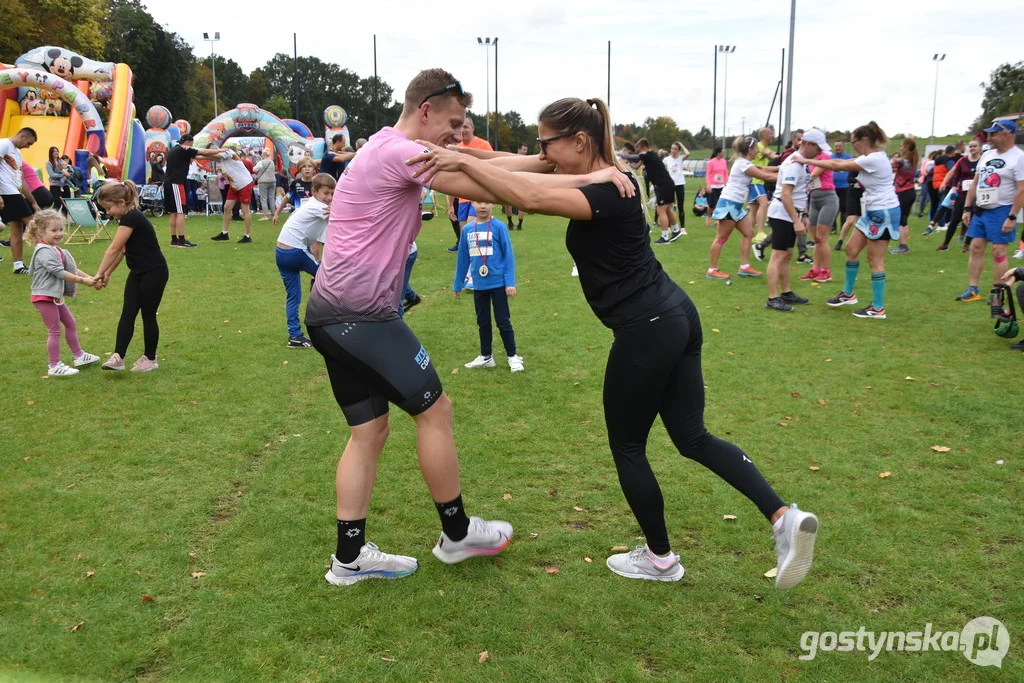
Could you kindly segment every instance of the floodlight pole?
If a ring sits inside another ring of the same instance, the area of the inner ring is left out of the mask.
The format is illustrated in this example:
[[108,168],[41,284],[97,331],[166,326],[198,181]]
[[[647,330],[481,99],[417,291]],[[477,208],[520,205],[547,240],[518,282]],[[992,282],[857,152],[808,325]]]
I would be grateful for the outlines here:
[[792,87],[794,56],[795,21],[796,7],[796,0],[791,0],[791,10],[790,21],[788,65],[786,78],[785,107],[785,124],[783,134],[784,139],[790,139],[792,99]]
[[713,114],[712,119],[713,125],[712,134],[712,148],[717,138],[717,67],[718,46],[717,43],[714,47],[714,63],[713,108]]
[[945,53],[941,54],[935,53],[933,56],[933,61],[935,62],[936,70],[934,91],[933,98],[933,111],[930,140],[930,144],[934,144],[935,132],[935,123],[937,103],[937,90],[939,70],[939,65],[946,57]]
[[214,43],[220,40],[219,32],[215,32],[213,38],[210,38],[208,33],[204,32],[204,41],[210,42],[211,46],[211,62],[213,82],[213,103],[214,117],[216,118],[218,114],[217,90],[216,81],[215,56]]

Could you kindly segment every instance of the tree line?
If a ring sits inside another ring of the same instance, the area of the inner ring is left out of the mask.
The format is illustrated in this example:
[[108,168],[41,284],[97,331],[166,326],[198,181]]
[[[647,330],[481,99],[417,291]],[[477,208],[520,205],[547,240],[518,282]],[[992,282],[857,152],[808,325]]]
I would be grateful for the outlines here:
[[[126,62],[133,70],[136,109],[141,119],[152,105],[166,105],[174,117],[188,120],[196,132],[213,118],[213,65],[209,56],[200,59],[180,36],[156,23],[140,0],[4,0],[5,30],[0,33],[0,61],[12,61],[16,56],[41,45],[59,45],[98,61]],[[315,134],[323,133],[322,112],[334,103],[345,108],[352,137],[367,137],[381,126],[393,124],[402,110],[393,88],[380,78],[362,77],[350,70],[314,57],[300,56],[296,62],[291,55],[278,53],[262,66],[247,74],[233,59],[216,56],[217,109],[220,113],[242,102],[251,102],[283,118],[296,118],[309,125]],[[997,66],[984,86],[981,115],[968,127],[968,133],[978,130],[995,116],[1024,111],[1024,62]],[[689,149],[711,149],[717,142],[706,125],[695,133],[679,127],[670,116],[648,117],[641,123],[615,124],[614,134],[619,144],[646,136],[654,148],[667,148],[677,140]],[[531,153],[536,153],[537,128],[514,110],[498,114],[470,113],[478,135],[484,137],[490,123],[490,141],[499,149],[513,151],[525,143]],[[837,137],[850,131],[832,131]]]

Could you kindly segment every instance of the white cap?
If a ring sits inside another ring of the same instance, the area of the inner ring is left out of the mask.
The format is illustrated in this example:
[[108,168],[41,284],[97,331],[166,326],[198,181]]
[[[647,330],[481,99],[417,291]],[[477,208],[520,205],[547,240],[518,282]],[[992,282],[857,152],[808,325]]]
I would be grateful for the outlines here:
[[815,128],[811,128],[804,133],[802,138],[803,142],[809,142],[818,146],[822,152],[831,153],[832,149],[826,139],[825,133],[820,130]]

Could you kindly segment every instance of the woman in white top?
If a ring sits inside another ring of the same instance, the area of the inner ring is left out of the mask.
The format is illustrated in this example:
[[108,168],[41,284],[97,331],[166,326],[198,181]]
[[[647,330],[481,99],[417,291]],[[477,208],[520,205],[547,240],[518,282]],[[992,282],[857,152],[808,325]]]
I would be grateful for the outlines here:
[[899,240],[900,207],[894,188],[894,171],[885,149],[888,139],[875,121],[852,131],[852,146],[860,156],[850,160],[833,159],[829,160],[805,159],[804,163],[827,170],[858,172],[857,180],[864,188],[865,211],[856,224],[856,229],[845,248],[847,257],[845,286],[840,293],[826,302],[834,307],[859,303],[854,288],[859,268],[859,255],[866,245],[872,276],[872,302],[870,306],[853,311],[856,317],[885,319],[886,315],[884,307],[885,274],[884,259],[889,240]]
[[669,156],[664,157],[663,162],[675,186],[675,193],[678,211],[678,222],[681,234],[685,236],[685,172],[683,162],[689,157],[690,152],[680,141],[672,142]]
[[756,137],[735,138],[733,143],[734,161],[728,180],[717,202],[712,218],[718,222],[717,234],[710,250],[710,264],[706,274],[706,278],[726,280],[730,279],[730,275],[719,270],[718,263],[720,252],[734,229],[739,229],[742,236],[740,247],[740,267],[738,275],[748,277],[755,277],[763,275],[749,266],[751,244],[753,240],[754,232],[751,218],[744,205],[748,199],[748,192],[751,180],[755,178],[773,182],[777,180],[778,167],[757,167],[751,161],[758,151]]

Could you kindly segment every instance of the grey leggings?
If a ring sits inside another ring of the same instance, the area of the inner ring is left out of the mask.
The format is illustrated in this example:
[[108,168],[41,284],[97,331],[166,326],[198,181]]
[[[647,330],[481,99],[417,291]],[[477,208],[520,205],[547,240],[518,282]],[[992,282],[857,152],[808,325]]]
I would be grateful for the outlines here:
[[826,189],[816,189],[811,191],[809,201],[809,220],[811,226],[819,225],[832,226],[839,211],[839,202],[837,194],[834,190]]

